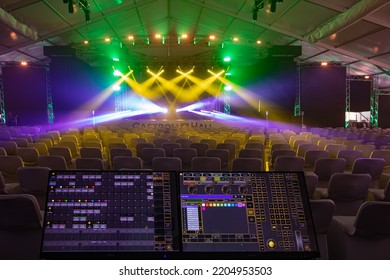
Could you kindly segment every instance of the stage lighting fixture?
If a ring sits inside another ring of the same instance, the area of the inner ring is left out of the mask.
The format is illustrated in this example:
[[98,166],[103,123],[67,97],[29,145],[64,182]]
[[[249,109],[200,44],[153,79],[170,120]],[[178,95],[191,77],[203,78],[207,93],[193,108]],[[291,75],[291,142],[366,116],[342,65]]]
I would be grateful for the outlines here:
[[112,40],[111,39],[107,37],[107,38],[104,39],[105,42],[108,43]]
[[225,76],[231,76],[233,74],[231,72],[227,72],[226,74],[225,72]]
[[156,34],[155,37],[156,39],[160,39],[161,38],[161,34]]
[[188,37],[188,35],[186,34],[182,34],[181,37],[183,39],[187,39]]
[[233,40],[234,42],[238,42],[239,41],[238,37],[234,37]]
[[261,45],[262,43],[262,41],[261,40],[257,40],[256,43],[256,44]]
[[367,79],[370,79],[370,76],[367,75],[363,78]]
[[326,61],[322,62],[321,61],[321,66],[325,66],[324,67],[328,65],[328,62],[324,62]]
[[129,35],[128,38],[128,40],[133,41],[134,40],[134,36],[133,35]]
[[115,91],[120,91],[121,88],[120,85],[115,85],[111,88]]
[[229,85],[226,85],[224,88],[225,91],[231,91],[232,89],[233,88]]
[[20,63],[22,66],[26,66],[29,64],[25,61],[21,61]]
[[224,57],[223,61],[226,62],[230,62],[231,61],[231,57],[227,56],[225,57]]
[[209,38],[211,40],[215,40],[216,36],[215,38],[215,35],[210,35]]
[[115,70],[113,73],[114,76],[120,76],[121,74],[122,73],[118,70]]
[[111,60],[118,62],[119,62],[119,58],[115,57]]
[[89,44],[89,42],[90,41],[86,40],[83,42],[85,45]]

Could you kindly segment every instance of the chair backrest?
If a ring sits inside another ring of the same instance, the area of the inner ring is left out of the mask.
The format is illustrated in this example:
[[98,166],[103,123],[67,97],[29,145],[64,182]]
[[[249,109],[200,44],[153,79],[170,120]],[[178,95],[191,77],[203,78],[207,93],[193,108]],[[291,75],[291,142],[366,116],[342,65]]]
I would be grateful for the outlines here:
[[2,147],[0,147],[0,155],[7,155],[7,154],[6,150]]
[[359,144],[354,146],[354,150],[358,150],[362,151],[363,155],[363,157],[368,158],[369,158],[369,157],[371,153],[371,152],[375,150],[375,145],[361,144]]
[[158,157],[165,157],[165,150],[161,148],[144,148],[142,151],[142,156],[141,158],[143,161],[144,168],[147,168],[152,166],[153,158]]
[[161,146],[165,151],[165,156],[168,157],[173,157],[174,151],[175,149],[180,148],[181,148],[181,145],[178,143],[165,143]]
[[94,158],[103,159],[103,157],[101,149],[92,147],[83,147],[81,148],[80,149],[80,157],[83,158]]
[[296,156],[296,152],[294,150],[290,149],[276,149],[278,150],[274,150],[271,154],[271,163],[272,167],[274,165],[277,158],[281,156],[285,156],[294,157]]
[[97,148],[101,150],[103,150],[103,147],[101,142],[99,141],[84,141],[82,145],[82,147],[89,148]]
[[155,138],[153,141],[154,144],[156,148],[161,148],[161,145],[165,143],[170,143],[171,141],[167,138]]
[[384,159],[384,166],[386,166],[390,165],[390,150],[375,150],[371,153],[370,158],[380,158]]
[[72,158],[71,151],[68,147],[64,147],[54,146],[55,147],[51,147],[48,149],[49,155],[55,155],[64,157],[64,158],[68,165],[72,163]]
[[216,157],[220,159],[221,161],[221,166],[222,168],[226,168],[228,166],[229,160],[229,150],[223,149],[209,149],[208,151],[207,149],[205,156],[208,157]]
[[182,171],[182,166],[181,159],[176,157],[155,157],[154,159],[153,157],[152,168],[153,170],[158,171]]
[[125,156],[115,156],[113,159],[113,168],[114,170],[127,169],[142,169],[142,162],[141,158],[137,157]]
[[327,158],[325,159],[320,159],[316,160],[314,167],[314,173],[318,176],[319,180],[329,180],[334,173],[343,173],[345,168],[345,163],[346,163],[345,159],[333,159]]
[[15,138],[11,141],[14,141],[17,145],[17,147],[26,147],[28,146],[28,142],[27,139],[23,138]]
[[191,144],[193,143],[191,140],[187,139],[178,139],[177,138],[176,143],[179,143],[180,144],[182,148],[191,148]]
[[313,219],[315,228],[317,234],[326,234],[329,226],[332,220],[333,215],[335,207],[335,205],[333,201],[329,199],[323,199],[319,200],[311,200],[310,202]]
[[0,230],[13,231],[20,231],[32,229],[41,229],[41,216],[39,206],[37,201],[35,197],[31,195],[27,194],[19,194],[15,195],[0,195]]
[[47,138],[36,138],[35,141],[37,143],[45,143],[47,147],[52,147],[53,145],[53,141],[51,139]]
[[111,163],[115,157],[118,156],[129,156],[129,157],[133,156],[133,154],[131,150],[126,148],[114,148],[110,150],[110,155]]
[[314,167],[316,161],[320,159],[325,159],[329,158],[329,151],[323,150],[307,150],[304,157],[305,161],[305,166],[310,167]]
[[102,159],[98,158],[77,158],[76,157],[75,162],[76,169],[89,169],[100,170],[104,170],[104,164]]
[[272,154],[274,151],[279,150],[287,150],[291,149],[290,145],[285,143],[281,143],[279,144],[273,144],[271,147],[270,153]]
[[216,149],[224,149],[229,151],[229,158],[231,159],[235,158],[236,150],[236,145],[232,143],[219,143],[216,145]]
[[390,235],[390,202],[369,201],[362,204],[358,212],[354,223],[355,231],[355,235],[361,236],[380,237],[386,236],[389,237]]
[[37,149],[32,147],[23,147],[21,148],[17,148],[17,155],[21,157],[25,165],[31,165],[31,166],[39,164],[37,162],[37,161],[39,154]]
[[2,172],[2,174],[6,183],[17,183],[18,181],[17,173],[17,169],[24,166],[22,159],[18,156],[0,156],[0,172]]
[[45,194],[47,191],[48,176],[49,174],[50,168],[46,167],[21,167],[17,169],[17,173],[19,181],[20,187],[23,193],[36,194]]
[[[203,157],[196,157],[192,159],[192,165],[191,170],[194,171],[221,171],[221,159],[218,157],[210,157],[207,156]],[[222,151],[224,150],[219,150]]]
[[[234,144],[235,146],[236,151],[240,151],[239,150],[241,146],[241,143],[239,139],[233,138],[228,138],[224,140],[223,143]],[[217,147],[218,149],[218,144]]]
[[361,144],[361,141],[359,140],[345,140],[343,143],[343,145],[345,145],[347,150],[354,150],[354,147],[357,145]]
[[340,150],[337,155],[337,158],[342,158],[346,160],[346,167],[352,167],[356,159],[364,157],[362,151],[354,150]]
[[244,149],[258,149],[263,151],[264,149],[264,144],[262,143],[255,142],[251,142],[251,140],[248,140],[244,147],[246,148]]
[[332,158],[337,158],[338,152],[341,150],[346,150],[346,146],[341,144],[327,144],[324,149],[328,151],[329,151],[329,157]]
[[37,142],[39,143],[28,143],[28,147],[33,147],[37,149],[40,156],[44,155],[48,155],[48,148],[46,144],[42,142]]
[[65,141],[61,140],[55,147],[65,147],[69,148],[71,152],[71,156],[72,158],[76,158],[78,154],[77,148],[77,144],[75,142],[71,141]]
[[255,158],[262,159],[263,157],[263,151],[259,149],[251,149],[247,148],[249,149],[241,149],[239,152],[238,157],[241,158]]
[[38,162],[38,166],[45,167],[47,167],[54,170],[66,170],[67,168],[67,164],[65,159],[63,156],[55,155],[50,155],[46,156],[39,156],[37,160]]
[[254,171],[254,172],[263,170],[263,164],[261,159],[259,158],[234,158],[232,162],[232,171]]
[[303,143],[298,146],[297,152],[297,156],[304,157],[306,152],[306,151],[311,150],[318,150],[318,146],[316,144],[310,143]]
[[371,177],[367,174],[339,174],[333,174],[329,182],[328,187],[328,197],[334,201],[336,206],[335,211],[335,215],[348,216],[355,216],[360,206],[363,202],[366,197],[367,196],[371,181]]
[[190,145],[190,148],[193,148],[197,150],[197,156],[200,157],[205,156],[206,151],[209,149],[209,145],[206,143],[197,143],[195,142]]
[[123,149],[127,149],[128,147],[126,143],[122,142],[112,142],[108,144],[108,150],[114,149],[116,148]]
[[2,141],[6,141],[11,140],[11,135],[9,131],[5,130],[0,130],[0,140]]
[[1,195],[6,193],[5,189],[6,189],[5,181],[3,176],[1,172],[0,173],[0,195]]
[[200,143],[205,143],[209,145],[209,149],[216,149],[217,142],[215,141],[217,140],[211,139],[202,139],[201,138]]
[[304,167],[305,163],[303,158],[299,157],[298,157],[294,156],[278,156],[275,161],[274,166],[274,171],[284,171],[293,172],[304,171]]
[[[136,146],[136,153],[137,157],[143,158],[142,157],[142,150],[145,148],[153,148],[155,147],[154,144],[150,143],[138,143]],[[137,139],[142,139],[143,138],[139,138]],[[138,138],[134,138],[136,139]]]
[[197,150],[194,148],[179,148],[174,150],[174,157],[176,157],[180,158],[183,166],[191,166],[191,164],[192,158],[197,157]]
[[16,155],[17,144],[13,141],[0,141],[0,147],[3,147],[6,151],[8,155]]
[[356,159],[353,165],[352,169],[352,173],[355,174],[362,174],[369,173],[373,180],[379,178],[383,170],[384,166],[384,159],[380,158],[358,158],[360,159]]
[[305,173],[305,178],[307,191],[310,198],[313,198],[315,191],[316,188],[318,183],[318,177],[316,174],[312,173]]

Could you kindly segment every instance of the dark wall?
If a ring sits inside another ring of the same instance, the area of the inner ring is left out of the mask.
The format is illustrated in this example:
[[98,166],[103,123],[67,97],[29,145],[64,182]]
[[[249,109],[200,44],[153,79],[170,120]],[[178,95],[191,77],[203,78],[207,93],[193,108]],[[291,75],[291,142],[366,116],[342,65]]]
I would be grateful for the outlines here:
[[390,109],[389,111],[390,105],[390,95],[379,95],[378,104],[379,102],[378,111],[378,126],[384,128],[390,128]]
[[55,116],[55,123],[59,123],[67,121],[73,121],[83,116],[87,117],[91,117],[91,111],[94,110],[96,114],[102,114],[108,111],[113,111],[113,105],[109,103],[111,101],[111,97],[99,107],[94,106],[93,102],[98,96],[111,83],[107,80],[112,77],[112,69],[108,69],[106,74],[99,68],[91,67],[77,58],[70,56],[52,56],[50,76],[52,86],[53,104]]
[[301,83],[300,87],[301,97],[301,110],[304,111],[304,123],[309,126],[332,127],[343,127],[345,123],[346,70],[346,67],[337,67],[333,66],[319,67],[301,67]]
[[372,85],[372,81],[367,81],[363,80],[361,81],[351,81],[350,84],[350,111],[353,112],[357,112],[370,111],[370,97]]
[[2,69],[4,93],[5,105],[7,116],[7,123],[10,125],[42,125],[48,123],[47,112],[46,81],[45,69],[40,67],[34,67],[28,66],[24,67],[20,66],[7,66]]

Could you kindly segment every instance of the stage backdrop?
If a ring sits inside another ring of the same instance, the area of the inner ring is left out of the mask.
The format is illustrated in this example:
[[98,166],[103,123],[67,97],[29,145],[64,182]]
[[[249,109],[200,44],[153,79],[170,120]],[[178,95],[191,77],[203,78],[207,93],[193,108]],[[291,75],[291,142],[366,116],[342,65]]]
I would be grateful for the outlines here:
[[301,111],[304,111],[304,122],[307,126],[330,127],[343,127],[345,123],[346,72],[346,68],[338,66],[329,66],[325,67],[301,67],[301,82],[300,86],[301,100]]
[[47,113],[46,78],[45,69],[41,67],[35,67],[14,65],[16,66],[7,66],[2,68],[4,95],[7,120],[8,125],[43,125],[48,123]]

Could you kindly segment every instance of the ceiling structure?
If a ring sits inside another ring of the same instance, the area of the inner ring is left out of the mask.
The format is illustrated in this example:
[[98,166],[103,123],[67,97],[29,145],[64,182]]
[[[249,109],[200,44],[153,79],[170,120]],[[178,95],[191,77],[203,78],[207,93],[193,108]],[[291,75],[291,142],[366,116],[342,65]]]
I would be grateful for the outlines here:
[[[43,54],[43,46],[71,46],[78,50],[79,55],[92,65],[101,65],[108,59],[107,46],[124,54],[130,62],[142,59],[147,63],[160,60],[192,63],[196,60],[210,61],[221,48],[237,48],[237,61],[252,61],[254,57],[260,57],[266,48],[273,46],[302,46],[302,54],[295,59],[299,62],[308,63],[319,61],[340,61],[348,63],[351,75],[376,75],[380,89],[390,89],[390,1],[376,0],[290,0],[278,1],[275,14],[270,12],[269,1],[256,0],[257,3],[265,2],[265,7],[253,12],[255,0],[72,0],[76,3],[89,3],[90,21],[86,21],[85,13],[82,6],[76,4],[74,13],[69,13],[68,4],[64,4],[64,0],[1,0],[0,5],[3,13],[0,18],[0,61],[31,61],[46,64],[50,59]],[[188,38],[179,38],[183,33],[188,34]],[[161,38],[155,38],[156,33],[161,34]],[[211,40],[209,35],[214,35],[215,39]],[[254,12],[258,17],[254,22]],[[105,42],[105,38],[110,38],[110,42]]]

